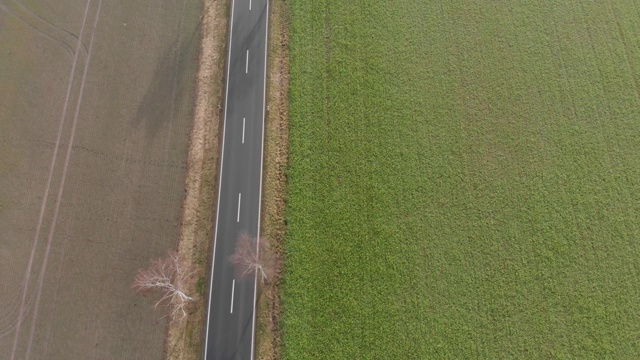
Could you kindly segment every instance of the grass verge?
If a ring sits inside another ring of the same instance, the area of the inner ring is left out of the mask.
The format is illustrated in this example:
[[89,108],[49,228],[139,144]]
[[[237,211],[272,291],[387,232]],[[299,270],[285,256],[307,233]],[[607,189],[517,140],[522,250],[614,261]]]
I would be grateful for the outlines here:
[[[268,241],[271,250],[282,259],[284,255],[283,246],[285,230],[284,211],[285,213],[286,177],[285,173],[288,160],[288,94],[289,72],[288,37],[288,14],[287,5],[284,0],[272,0],[270,6],[269,51],[267,97],[267,105],[265,137],[263,203],[261,233]],[[261,286],[258,300],[256,350],[258,360],[274,360],[280,358],[281,337],[279,331],[280,309],[280,272],[266,285]]]
[[291,17],[290,166],[288,174],[286,262],[282,291],[284,359],[397,359],[534,358],[627,359],[640,357],[640,300],[640,225],[640,95],[640,22],[636,21],[640,6],[634,1],[512,1],[506,2],[381,0],[347,1],[290,1]]

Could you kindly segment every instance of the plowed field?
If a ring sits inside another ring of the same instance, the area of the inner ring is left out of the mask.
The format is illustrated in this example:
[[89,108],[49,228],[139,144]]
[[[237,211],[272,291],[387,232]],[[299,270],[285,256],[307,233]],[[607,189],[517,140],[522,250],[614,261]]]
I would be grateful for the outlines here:
[[26,1],[0,0],[0,235],[0,359],[161,359],[164,348],[165,321],[150,309],[148,301],[134,295],[129,289],[136,270],[175,246],[180,221],[199,41],[200,1],[134,1],[116,2],[99,0],[75,1]]

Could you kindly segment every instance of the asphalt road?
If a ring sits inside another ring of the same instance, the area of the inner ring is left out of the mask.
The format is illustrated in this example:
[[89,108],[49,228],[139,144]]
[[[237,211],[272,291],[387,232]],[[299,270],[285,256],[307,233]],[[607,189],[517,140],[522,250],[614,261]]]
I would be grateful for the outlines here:
[[205,360],[222,359],[253,359],[254,354],[256,287],[256,277],[252,275],[243,279],[237,277],[229,259],[235,249],[239,233],[246,232],[254,238],[259,235],[264,132],[268,10],[268,0],[232,0],[230,34],[229,39],[224,123],[219,195],[213,251],[213,261],[210,287],[207,324],[203,354]]

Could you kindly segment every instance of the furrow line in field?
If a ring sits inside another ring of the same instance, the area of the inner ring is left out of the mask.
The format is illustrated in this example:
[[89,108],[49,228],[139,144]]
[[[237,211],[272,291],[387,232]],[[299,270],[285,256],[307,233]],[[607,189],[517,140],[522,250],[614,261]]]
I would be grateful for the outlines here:
[[[25,309],[25,302],[27,295],[30,278],[43,220],[48,198],[61,139],[69,102],[78,59],[80,53],[79,48],[82,41],[78,41],[71,69],[69,82],[67,88],[65,100],[61,117],[59,121],[56,143],[50,164],[49,169],[48,179],[46,184],[39,216],[36,227],[36,231],[32,245],[31,253],[23,281],[22,296],[20,307],[18,313],[17,321],[14,340],[12,348],[11,359],[15,360],[15,353],[17,349],[21,324],[23,320]],[[86,6],[85,10],[79,38],[82,39],[90,4],[92,0],[88,0]]]
[[93,25],[89,47],[80,86],[79,97],[76,106],[69,142],[71,146],[68,146],[62,172],[62,176],[58,191],[53,217],[52,223],[47,241],[47,244],[38,280],[38,285],[34,313],[31,320],[31,329],[26,351],[25,359],[29,360],[35,331],[35,325],[37,320],[40,301],[50,250],[56,228],[60,205],[62,201],[67,173],[77,126],[87,75],[91,60],[95,34],[101,10],[102,0],[99,0]]

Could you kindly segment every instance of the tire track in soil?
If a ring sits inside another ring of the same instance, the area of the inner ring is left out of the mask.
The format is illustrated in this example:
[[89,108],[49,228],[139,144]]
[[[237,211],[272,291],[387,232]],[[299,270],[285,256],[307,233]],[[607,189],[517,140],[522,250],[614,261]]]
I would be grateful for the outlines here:
[[[17,326],[17,321],[12,321],[7,324],[0,326],[0,338],[3,338],[13,333]],[[20,302],[20,293],[16,292],[16,295],[10,306],[11,310],[8,310],[7,313],[12,313],[16,311]],[[26,307],[28,308],[32,306],[35,300],[34,296],[30,296],[26,302]]]
[[46,249],[38,280],[36,300],[34,307],[34,312],[31,321],[31,326],[29,339],[26,350],[25,360],[29,360],[34,336],[40,301],[48,260],[56,228],[60,205],[62,201],[67,173],[73,147],[78,119],[84,93],[84,89],[86,82],[86,78],[91,60],[95,34],[101,11],[102,0],[99,0],[92,29],[90,41],[80,86],[79,97],[76,106],[69,143],[66,154],[62,172],[62,176],[58,191],[51,228],[48,236]]
[[[175,169],[176,168],[184,170],[187,168],[187,161],[174,161],[162,159],[156,159],[144,160],[142,157],[138,158],[131,156],[132,154],[125,152],[120,153],[103,151],[91,147],[75,144],[72,147],[76,152],[81,151],[96,157],[104,158],[111,161],[123,162],[131,164],[139,164],[157,167],[162,167]],[[21,143],[21,146],[27,147],[32,146],[38,149],[51,149],[55,147],[55,143],[56,142],[38,139],[28,139],[22,138],[10,137],[0,143],[5,143],[10,145],[17,146]],[[62,147],[68,146],[64,142],[59,145]]]
[[[71,69],[69,81],[62,114],[59,123],[55,147],[50,164],[49,172],[38,220],[36,227],[36,231],[29,260],[23,281],[22,295],[15,327],[15,331],[14,342],[12,347],[11,360],[15,360],[15,354],[17,347],[21,326],[26,308],[25,303],[27,295],[30,278],[41,229],[48,198],[61,139],[69,102],[78,59],[80,52],[81,40],[76,43],[76,49]],[[88,0],[86,7],[80,32],[79,39],[82,39],[90,4],[92,0]]]
[[[7,3],[0,3],[0,10],[15,17],[17,19],[45,38],[59,44],[70,56],[75,56],[72,46],[80,42],[81,36],[79,37],[74,34],[55,25],[31,11],[23,5],[15,1],[10,1]],[[86,51],[86,47],[81,43],[82,48]],[[76,52],[80,49],[77,47]]]

